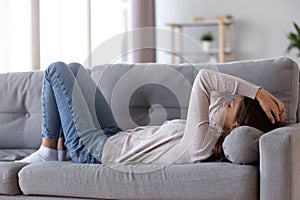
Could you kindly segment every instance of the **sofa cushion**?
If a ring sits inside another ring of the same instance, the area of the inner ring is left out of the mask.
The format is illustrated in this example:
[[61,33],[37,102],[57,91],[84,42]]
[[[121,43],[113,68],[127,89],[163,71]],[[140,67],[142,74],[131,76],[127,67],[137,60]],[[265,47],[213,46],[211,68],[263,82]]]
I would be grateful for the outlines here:
[[277,58],[243,61],[234,62],[228,63],[218,64],[218,69],[223,72],[239,77],[243,79],[261,86],[270,92],[284,103],[287,111],[287,116],[285,122],[292,124],[297,122],[298,95],[299,89],[299,68],[296,62],[288,58],[282,57]]
[[297,64],[289,58],[274,58],[268,59],[234,62],[219,64],[194,64],[168,65],[155,63],[129,64],[116,64],[96,66],[91,70],[91,76],[100,88],[111,107],[117,122],[122,129],[126,130],[137,126],[148,125],[160,125],[166,120],[176,119],[180,118],[185,120],[186,116],[190,93],[193,82],[199,70],[203,68],[215,70],[242,78],[263,87],[282,100],[286,107],[287,111],[287,117],[286,122],[291,123],[295,123],[297,118],[296,115],[298,104],[298,83],[299,77]]
[[5,162],[0,162],[0,194],[13,195],[20,194],[20,190],[18,182],[18,172],[26,165],[28,164],[24,163],[6,162]]
[[39,71],[33,72],[17,72],[1,74],[0,79],[0,94],[1,98],[0,111],[0,147],[4,149],[7,148],[38,148],[41,142],[41,96],[43,73]]
[[110,165],[90,164],[80,164],[56,162],[50,162],[48,163],[40,163],[28,165],[21,170],[19,174],[20,187],[24,194],[36,194],[70,196],[77,197],[96,198],[119,199],[195,199],[202,200],[213,199],[217,200],[222,199],[241,200],[255,200],[258,196],[258,170],[256,166],[236,165],[229,163],[207,163],[184,165],[178,165],[162,166],[152,165],[114,164]]
[[233,163],[238,164],[252,164],[258,162],[259,158],[259,139],[264,133],[261,131],[253,127],[247,126],[241,126],[236,128],[227,136],[226,137],[222,145],[223,150],[225,155],[227,159]]
[[82,200],[90,200],[92,199],[82,198],[66,197],[62,197],[46,196],[37,196],[18,195],[12,196],[4,195],[0,195],[0,199],[3,200],[75,200],[73,199]]
[[0,149],[0,161],[13,161],[23,159],[25,157],[26,157],[31,154],[35,151],[37,150],[33,149]]
[[149,125],[159,125],[166,120],[182,118],[186,118],[189,99],[191,88],[198,71],[193,65],[172,65],[149,63],[144,63],[140,64],[117,64],[96,66],[92,68],[91,75],[93,79],[99,87],[112,109],[112,111],[117,122],[120,127],[125,130],[138,126]]

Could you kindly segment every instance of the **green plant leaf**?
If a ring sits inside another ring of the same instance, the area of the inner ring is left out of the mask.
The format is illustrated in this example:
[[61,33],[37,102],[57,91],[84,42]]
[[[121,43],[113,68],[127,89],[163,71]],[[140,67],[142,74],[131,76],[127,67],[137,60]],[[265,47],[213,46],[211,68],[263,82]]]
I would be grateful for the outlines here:
[[294,22],[293,23],[293,24],[298,34],[299,37],[300,35],[300,29],[298,25]]
[[287,39],[291,42],[290,43],[287,48],[287,52],[288,52],[295,48],[296,49],[298,50],[298,54],[296,55],[300,56],[300,29],[298,25],[294,22],[293,23],[294,28],[295,26],[296,32],[297,33],[291,32],[287,35]]
[[295,33],[291,33],[288,35],[288,39],[292,41],[296,41],[297,39],[297,35]]
[[204,34],[199,38],[203,41],[213,41],[214,39],[214,37],[211,32],[208,32]]

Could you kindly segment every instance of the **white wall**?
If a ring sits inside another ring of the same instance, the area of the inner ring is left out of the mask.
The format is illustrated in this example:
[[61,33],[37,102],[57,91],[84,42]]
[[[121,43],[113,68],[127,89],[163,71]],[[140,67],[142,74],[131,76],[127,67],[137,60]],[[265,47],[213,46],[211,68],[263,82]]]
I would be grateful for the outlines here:
[[[207,19],[214,18],[218,15],[227,13],[233,15],[235,21],[232,27],[232,45],[234,52],[233,56],[235,60],[251,59],[282,56],[288,56],[300,61],[300,59],[296,57],[296,50],[286,54],[286,49],[288,45],[288,40],[285,38],[289,31],[294,30],[291,22],[295,21],[300,24],[300,0],[246,0],[191,0],[156,0],[156,22],[158,28],[166,27],[166,22],[185,22],[192,21],[193,16],[201,16]],[[194,38],[197,39],[202,31],[205,31],[204,27],[199,29],[189,30],[184,31],[184,33],[190,35]]]

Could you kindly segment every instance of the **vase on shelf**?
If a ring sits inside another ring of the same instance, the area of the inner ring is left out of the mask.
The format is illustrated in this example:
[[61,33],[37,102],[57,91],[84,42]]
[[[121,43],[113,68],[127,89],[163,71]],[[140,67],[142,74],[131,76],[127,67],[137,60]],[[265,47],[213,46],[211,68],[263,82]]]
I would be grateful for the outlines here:
[[213,34],[210,32],[208,32],[204,34],[200,37],[203,50],[207,52],[209,51],[211,47],[211,43],[213,42],[214,38]]
[[213,42],[209,41],[202,41],[201,45],[202,43],[202,49],[207,52],[211,49],[211,43]]

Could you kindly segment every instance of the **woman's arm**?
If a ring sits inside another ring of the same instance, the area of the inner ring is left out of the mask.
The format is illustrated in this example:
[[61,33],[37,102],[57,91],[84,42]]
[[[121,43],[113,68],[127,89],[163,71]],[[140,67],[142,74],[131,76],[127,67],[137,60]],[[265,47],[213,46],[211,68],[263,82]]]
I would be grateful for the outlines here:
[[184,134],[182,140],[182,144],[185,146],[190,146],[192,149],[193,155],[189,155],[193,161],[199,161],[203,160],[207,158],[211,155],[211,151],[218,139],[220,135],[223,130],[213,130],[210,126],[209,116],[210,108],[214,111],[214,107],[219,107],[220,103],[219,100],[212,102],[211,96],[212,92],[215,92],[225,97],[227,93],[233,94],[237,94],[249,97],[254,99],[259,88],[259,87],[253,84],[238,78],[221,73],[209,70],[203,69],[199,71],[199,72],[194,82],[191,93],[190,98],[186,123]]
[[226,95],[227,94],[236,94],[254,99],[256,96],[257,92],[260,87],[256,85],[241,79],[237,77],[232,76],[222,73],[210,70],[204,69],[203,69],[199,71],[198,78],[200,82],[201,89],[206,93],[208,98],[210,97],[211,92],[215,91],[215,92]]
[[[236,94],[248,97],[254,99],[256,98],[272,123],[275,123],[275,121],[283,121],[286,116],[286,110],[283,103],[280,100],[264,89],[251,83],[236,77],[217,72],[209,70],[200,70],[201,76],[200,80],[203,81],[202,85],[207,88],[203,89],[208,93],[215,91],[221,93],[225,93]],[[211,94],[206,94],[209,95]]]

